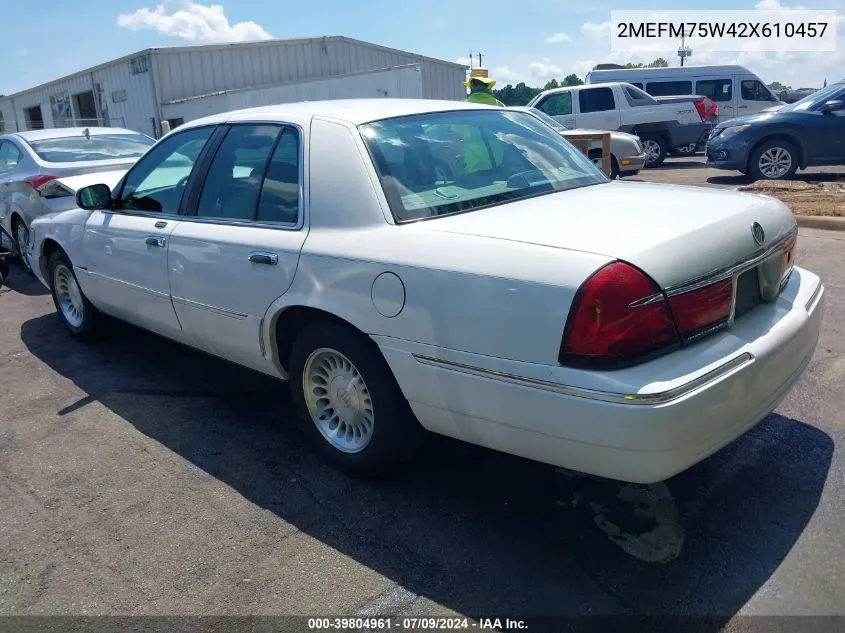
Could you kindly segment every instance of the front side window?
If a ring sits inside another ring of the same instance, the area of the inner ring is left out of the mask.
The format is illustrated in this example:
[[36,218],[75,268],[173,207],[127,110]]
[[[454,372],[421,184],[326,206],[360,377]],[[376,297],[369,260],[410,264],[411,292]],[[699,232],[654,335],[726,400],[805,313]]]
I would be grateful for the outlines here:
[[142,134],[94,134],[52,138],[28,142],[38,156],[46,162],[61,163],[127,159],[138,158],[148,151],[155,141],[151,138]]
[[16,168],[21,158],[21,153],[13,143],[8,141],[2,141],[0,144],[0,173],[5,173],[11,171]]
[[167,136],[136,163],[126,177],[119,205],[121,209],[174,214],[178,212],[187,182],[200,155],[215,128],[211,127],[201,127]]
[[535,196],[606,182],[606,178],[592,162],[557,132],[528,113],[499,110],[443,112],[393,118],[359,126],[393,214],[398,223],[465,212]]
[[564,92],[562,93],[552,94],[548,96],[538,105],[538,109],[550,116],[560,116],[572,114],[572,96],[571,92]]
[[653,96],[664,96],[687,95],[692,93],[692,81],[662,81],[658,82],[648,82],[646,91]]
[[259,195],[266,167],[275,146],[277,139],[283,128],[279,125],[235,125],[228,132],[216,153],[205,179],[196,214],[201,217],[254,220]]
[[741,95],[743,100],[750,101],[774,101],[775,99],[766,86],[764,86],[759,80],[743,80],[741,83]]
[[696,84],[696,94],[705,96],[718,103],[729,102],[732,100],[732,79],[709,79],[707,80],[699,80]]
[[582,114],[587,113],[612,110],[616,109],[612,88],[603,88],[583,89],[579,91],[579,107]]

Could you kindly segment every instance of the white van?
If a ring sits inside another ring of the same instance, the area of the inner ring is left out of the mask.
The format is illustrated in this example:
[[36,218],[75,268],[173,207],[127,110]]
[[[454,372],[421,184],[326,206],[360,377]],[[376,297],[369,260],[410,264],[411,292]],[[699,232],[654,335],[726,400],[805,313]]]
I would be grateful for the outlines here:
[[696,94],[708,97],[718,104],[718,121],[757,113],[774,106],[784,105],[753,72],[740,65],[722,65],[718,66],[688,66],[680,67],[594,70],[588,73],[585,80],[587,84],[626,82],[634,85],[655,97]]

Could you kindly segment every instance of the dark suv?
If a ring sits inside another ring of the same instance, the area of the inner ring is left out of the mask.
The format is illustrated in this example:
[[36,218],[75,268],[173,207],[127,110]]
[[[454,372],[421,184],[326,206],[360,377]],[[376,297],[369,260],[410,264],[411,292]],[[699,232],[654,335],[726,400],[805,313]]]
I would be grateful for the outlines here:
[[755,180],[778,180],[791,178],[799,168],[824,165],[845,165],[845,80],[830,85],[792,104],[775,111],[725,121],[716,126],[709,137],[706,148],[707,165],[718,169],[733,170],[751,175]]

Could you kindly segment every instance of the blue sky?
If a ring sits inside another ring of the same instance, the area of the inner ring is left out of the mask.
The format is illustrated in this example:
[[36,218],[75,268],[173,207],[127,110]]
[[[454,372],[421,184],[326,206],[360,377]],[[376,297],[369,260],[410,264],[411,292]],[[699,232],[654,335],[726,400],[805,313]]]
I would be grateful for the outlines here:
[[[698,7],[712,9],[743,9],[803,6],[816,9],[836,9],[840,15],[837,53],[776,55],[770,54],[695,53],[693,63],[743,63],[768,82],[777,80],[797,88],[845,78],[845,0],[721,0],[711,0],[705,5],[657,0],[584,2],[577,0],[393,0],[332,0],[275,3],[264,0],[93,0],[80,3],[63,0],[0,0],[0,12],[15,27],[4,30],[4,62],[0,67],[0,93],[9,94],[147,47],[252,39],[336,35],[344,35],[447,60],[465,62],[470,49],[484,53],[484,62],[501,85],[518,81],[540,86],[551,77],[562,77],[573,72],[582,77],[595,63],[610,61],[651,61],[643,58],[610,52],[608,29],[611,9],[674,9]],[[663,55],[674,64],[678,63],[671,50]]]

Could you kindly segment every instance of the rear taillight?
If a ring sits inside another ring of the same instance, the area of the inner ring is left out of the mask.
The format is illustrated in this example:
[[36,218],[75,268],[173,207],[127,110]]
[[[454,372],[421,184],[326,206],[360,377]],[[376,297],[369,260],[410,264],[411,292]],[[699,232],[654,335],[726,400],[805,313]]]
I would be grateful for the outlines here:
[[603,368],[628,364],[660,349],[679,345],[680,341],[666,301],[659,287],[639,269],[622,262],[614,262],[594,273],[577,291],[566,328],[558,360],[564,365],[592,368]]
[[726,323],[730,317],[733,299],[733,280],[729,278],[703,287],[670,297],[669,304],[675,323],[682,338],[685,342],[689,342],[709,331]]
[[797,236],[785,245],[782,257],[781,280],[782,285],[790,275],[794,266],[795,252],[797,244]]
[[701,101],[696,101],[695,106],[703,122],[709,118],[716,116],[718,112],[718,106],[715,102],[705,96]]
[[49,182],[58,178],[58,176],[48,175],[40,175],[27,178],[23,180],[37,190],[44,185]]

